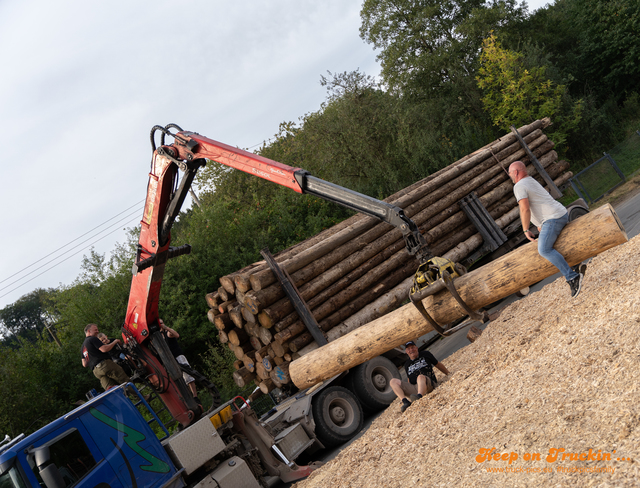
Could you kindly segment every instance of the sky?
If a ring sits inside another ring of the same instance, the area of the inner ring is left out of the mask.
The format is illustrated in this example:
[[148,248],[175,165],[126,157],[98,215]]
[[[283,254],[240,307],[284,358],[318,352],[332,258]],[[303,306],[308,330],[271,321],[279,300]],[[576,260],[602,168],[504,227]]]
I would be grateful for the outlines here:
[[[3,251],[0,255],[0,309],[35,289],[71,285],[80,272],[82,258],[92,248],[108,257],[118,242],[126,242],[126,230],[140,223],[151,155],[149,133],[152,126],[172,124],[233,146],[254,150],[277,133],[279,124],[318,110],[326,95],[319,76],[358,69],[368,75],[377,76],[380,70],[374,49],[359,37],[361,0],[284,0],[256,1],[184,0],[179,2],[155,1],[4,0],[0,4],[0,161],[3,183],[0,193]],[[530,11],[545,5],[545,0],[528,1]]]

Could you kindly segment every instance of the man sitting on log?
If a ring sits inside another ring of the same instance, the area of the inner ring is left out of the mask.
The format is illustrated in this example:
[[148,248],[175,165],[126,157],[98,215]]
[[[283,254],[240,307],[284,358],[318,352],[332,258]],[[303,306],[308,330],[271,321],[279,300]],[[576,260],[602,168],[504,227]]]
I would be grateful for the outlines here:
[[578,272],[569,266],[565,259],[553,246],[562,230],[569,220],[568,212],[564,206],[553,198],[536,180],[528,175],[525,165],[520,160],[511,164],[509,168],[509,175],[514,184],[514,194],[519,205],[521,221],[525,235],[531,242],[536,240],[529,227],[531,222],[539,229],[538,248],[538,253],[556,267],[562,273],[570,287],[572,298],[576,297],[580,292],[584,276],[583,272]]
[[437,385],[437,380],[433,370],[433,365],[446,375],[450,374],[447,368],[440,362],[428,351],[419,351],[414,341],[410,341],[405,344],[405,351],[409,358],[405,363],[404,367],[407,375],[408,381],[404,381],[394,378],[390,381],[390,385],[395,394],[402,400],[401,412],[403,412],[415,401],[421,398],[426,394],[430,393]]

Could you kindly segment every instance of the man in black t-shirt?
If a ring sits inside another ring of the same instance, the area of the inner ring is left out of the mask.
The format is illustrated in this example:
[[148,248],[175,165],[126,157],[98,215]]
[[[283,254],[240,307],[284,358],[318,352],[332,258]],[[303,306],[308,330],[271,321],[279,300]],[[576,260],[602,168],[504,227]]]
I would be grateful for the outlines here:
[[[405,363],[404,367],[407,375],[408,381],[403,381],[394,378],[390,382],[391,388],[402,401],[401,412],[403,412],[410,406],[412,402],[431,392],[437,385],[437,379],[433,370],[434,366],[446,375],[450,374],[447,368],[440,362],[427,350],[419,352],[417,346],[412,340],[405,344],[405,351],[409,358]],[[410,396],[411,400],[406,396]]]
[[[183,353],[177,339],[180,337],[179,333],[173,329],[165,325],[162,319],[158,319],[161,332],[165,337],[168,346],[172,354],[178,363],[191,367]],[[194,398],[199,401],[197,397],[197,390],[195,382],[195,378],[183,371],[183,378],[185,382],[190,389]]]
[[102,386],[105,391],[115,386],[131,381],[122,368],[113,361],[109,353],[112,349],[122,343],[118,338],[109,344],[105,344],[97,337],[99,333],[97,324],[89,324],[84,328],[86,337],[81,349],[82,361],[83,366],[89,368],[100,381]]

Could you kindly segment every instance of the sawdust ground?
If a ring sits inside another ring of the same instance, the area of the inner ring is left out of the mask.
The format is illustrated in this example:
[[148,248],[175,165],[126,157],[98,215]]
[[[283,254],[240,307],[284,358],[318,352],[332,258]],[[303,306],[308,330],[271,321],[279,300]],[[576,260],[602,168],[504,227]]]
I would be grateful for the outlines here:
[[[638,273],[640,262],[640,240],[640,236],[598,256],[590,262],[581,294],[575,299],[570,298],[569,289],[562,277],[542,289],[507,307],[498,319],[489,324],[480,339],[443,361],[452,373],[448,378],[438,373],[442,383],[432,394],[416,402],[402,415],[398,399],[374,422],[366,434],[305,480],[296,484],[296,488],[459,486],[639,486],[640,438],[640,313]],[[517,461],[480,461],[480,449],[494,449],[493,453],[517,453]],[[576,456],[551,462],[546,460],[551,449],[563,449]],[[596,460],[579,460],[591,448]],[[526,454],[540,453],[540,460],[525,460]],[[611,455],[611,460],[598,460],[598,451]],[[506,468],[513,472],[488,472],[492,468]]]

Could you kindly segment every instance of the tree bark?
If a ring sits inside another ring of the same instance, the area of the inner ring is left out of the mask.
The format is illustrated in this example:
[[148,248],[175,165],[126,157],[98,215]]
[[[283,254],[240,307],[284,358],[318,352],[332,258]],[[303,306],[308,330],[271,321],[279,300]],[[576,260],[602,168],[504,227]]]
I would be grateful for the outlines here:
[[469,330],[466,337],[472,343],[476,341],[482,334],[482,330],[475,326],[472,326]]

